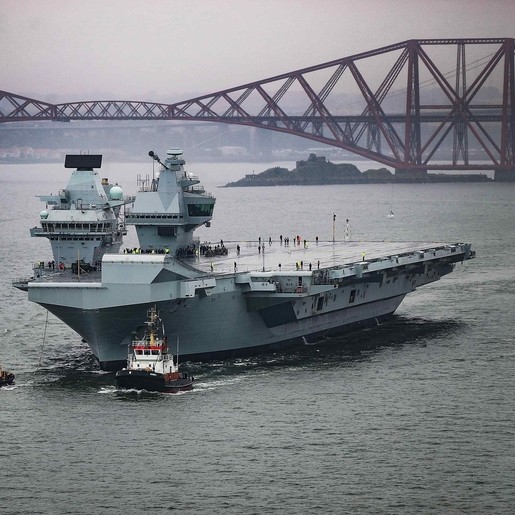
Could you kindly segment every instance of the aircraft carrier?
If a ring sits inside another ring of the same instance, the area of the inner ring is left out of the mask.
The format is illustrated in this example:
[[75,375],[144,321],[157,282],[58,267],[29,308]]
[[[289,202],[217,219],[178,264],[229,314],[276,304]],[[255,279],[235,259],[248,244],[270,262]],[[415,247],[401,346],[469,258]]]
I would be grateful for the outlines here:
[[[124,204],[124,224],[134,224],[140,246],[117,253],[107,245],[111,238],[96,239],[101,248],[74,263],[60,261],[57,244],[53,246],[54,258],[63,269],[36,268],[33,278],[17,282],[15,286],[28,292],[28,298],[47,309],[75,331],[86,341],[104,370],[120,369],[126,363],[127,347],[136,335],[143,334],[148,308],[156,304],[170,342],[180,341],[181,359],[201,360],[248,355],[311,342],[352,328],[374,324],[394,313],[406,295],[418,287],[435,281],[453,271],[455,264],[476,257],[469,243],[407,242],[320,242],[307,244],[301,240],[276,242],[258,241],[243,244],[229,243],[203,244],[194,238],[194,230],[203,224],[209,226],[216,199],[205,192],[198,178],[185,170],[181,150],[170,150],[163,163],[152,151],[148,154],[161,165],[159,176],[143,181],[135,198],[122,200],[119,190],[100,192],[98,201],[88,203],[109,213]],[[48,222],[53,211],[41,213],[42,229],[47,237],[57,240],[74,235],[76,243],[93,227],[78,221],[85,205],[69,201],[77,197],[70,185],[64,195],[75,219],[74,226]],[[85,156],[71,158],[86,181],[95,182],[99,163]],[[112,229],[118,239],[125,225],[112,224]],[[87,262],[94,256],[103,256],[100,263]],[[75,255],[70,251],[68,261]]]

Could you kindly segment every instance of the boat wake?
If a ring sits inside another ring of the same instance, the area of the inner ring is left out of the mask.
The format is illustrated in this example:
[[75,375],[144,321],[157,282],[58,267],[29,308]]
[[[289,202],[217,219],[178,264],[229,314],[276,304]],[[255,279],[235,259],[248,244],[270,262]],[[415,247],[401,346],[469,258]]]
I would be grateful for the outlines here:
[[96,394],[107,395],[115,395],[123,399],[137,398],[140,399],[144,397],[154,398],[163,396],[168,397],[173,397],[187,393],[191,393],[195,392],[197,388],[187,391],[181,391],[177,392],[172,395],[168,392],[148,391],[150,390],[131,388],[118,388],[114,385],[103,385],[97,390]]
[[102,394],[112,394],[117,392],[120,391],[113,386],[102,386],[97,392],[97,393]]
[[5,385],[7,386],[3,386],[0,388],[0,392],[10,391],[14,390],[19,386],[17,385]]

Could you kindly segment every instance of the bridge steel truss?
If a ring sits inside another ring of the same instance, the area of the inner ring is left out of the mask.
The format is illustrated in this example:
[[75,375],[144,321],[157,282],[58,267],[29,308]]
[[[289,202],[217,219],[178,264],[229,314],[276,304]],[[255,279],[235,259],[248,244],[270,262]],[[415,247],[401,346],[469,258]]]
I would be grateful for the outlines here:
[[0,90],[0,122],[99,120],[160,120],[207,121],[245,125],[292,134],[343,149],[400,170],[456,170],[493,169],[515,173],[515,75],[513,38],[490,38],[486,39],[440,39],[410,40],[273,77],[171,104],[136,101],[86,101],[58,104],[51,104]]

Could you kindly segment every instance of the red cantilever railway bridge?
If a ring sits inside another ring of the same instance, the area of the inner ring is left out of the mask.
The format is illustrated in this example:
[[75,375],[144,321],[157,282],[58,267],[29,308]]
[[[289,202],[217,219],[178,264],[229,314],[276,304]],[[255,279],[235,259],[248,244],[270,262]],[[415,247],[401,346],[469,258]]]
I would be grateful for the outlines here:
[[159,120],[208,121],[245,125],[292,134],[344,149],[402,171],[423,173],[429,170],[495,170],[501,177],[515,179],[515,95],[514,38],[489,38],[485,39],[438,39],[410,40],[172,104],[124,100],[86,101],[52,104],[0,90],[0,122],[99,120]]

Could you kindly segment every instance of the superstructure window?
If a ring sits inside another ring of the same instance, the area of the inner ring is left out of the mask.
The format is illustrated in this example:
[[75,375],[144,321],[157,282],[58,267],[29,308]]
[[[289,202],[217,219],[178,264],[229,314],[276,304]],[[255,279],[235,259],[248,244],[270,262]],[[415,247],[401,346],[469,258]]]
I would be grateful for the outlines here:
[[194,217],[199,216],[203,217],[212,216],[213,210],[213,204],[206,204],[188,204],[188,215]]
[[175,236],[176,234],[176,227],[174,226],[158,226],[157,228],[157,232],[159,236]]

